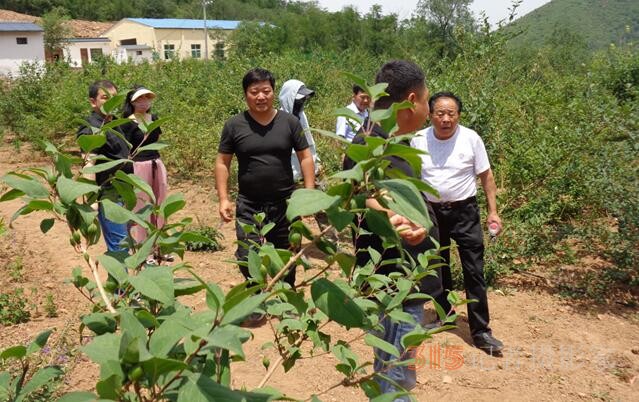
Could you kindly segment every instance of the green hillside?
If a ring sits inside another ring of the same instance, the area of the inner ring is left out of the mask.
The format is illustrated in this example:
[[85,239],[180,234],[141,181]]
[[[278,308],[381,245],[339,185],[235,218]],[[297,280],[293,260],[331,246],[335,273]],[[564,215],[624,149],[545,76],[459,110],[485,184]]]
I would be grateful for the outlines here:
[[590,49],[597,49],[608,46],[612,43],[616,45],[639,39],[639,0],[553,0],[548,3],[508,25],[507,30],[512,31],[524,30],[523,34],[513,40],[513,45],[541,46],[545,44],[561,42],[562,38],[566,35],[583,40]]

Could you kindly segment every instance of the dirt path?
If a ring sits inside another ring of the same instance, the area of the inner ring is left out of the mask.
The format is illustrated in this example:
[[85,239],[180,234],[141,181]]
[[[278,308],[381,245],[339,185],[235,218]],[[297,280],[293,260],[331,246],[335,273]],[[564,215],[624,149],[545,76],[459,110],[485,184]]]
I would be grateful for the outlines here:
[[[639,393],[639,313],[627,307],[602,305],[559,298],[547,289],[510,278],[489,294],[493,332],[508,346],[502,358],[489,357],[470,345],[468,325],[464,313],[456,330],[436,335],[421,351],[426,363],[418,368],[418,386],[415,392],[419,401],[448,399],[463,401],[520,400],[529,401],[584,400],[637,401]],[[43,216],[31,215],[19,219],[11,230],[0,238],[0,285],[4,291],[20,287],[24,289],[31,304],[32,319],[27,323],[0,328],[0,348],[26,341],[43,329],[55,328],[50,355],[44,360],[63,362],[68,371],[64,387],[68,390],[89,390],[95,384],[99,369],[78,352],[78,316],[90,311],[90,304],[70,285],[64,283],[74,266],[83,264],[69,245],[64,229],[56,225],[46,236],[39,231],[39,223]],[[328,355],[300,361],[288,374],[279,369],[268,384],[298,398],[306,398],[339,382],[335,369],[336,359]],[[233,265],[223,261],[233,257],[233,229],[227,225],[223,227],[225,250],[213,254],[187,253],[186,258],[205,279],[216,281],[225,289],[243,280]],[[272,350],[262,351],[260,345],[270,340],[270,329],[267,326],[254,330],[254,338],[245,347],[247,360],[233,366],[233,387],[254,388],[266,373],[261,361],[265,355],[275,362],[276,357]],[[171,190],[185,193],[188,203],[184,214],[197,217],[202,224],[215,225],[218,221],[210,183],[171,183]],[[43,158],[26,150],[18,152],[7,143],[0,146],[0,175],[21,166],[46,163]],[[325,401],[365,401],[365,397],[359,389],[338,388],[322,396]],[[8,221],[20,202],[0,203],[0,216]],[[58,318],[47,318],[44,309],[48,293],[57,307]],[[347,339],[356,338],[361,332],[335,329],[330,334]],[[361,342],[355,342],[355,351],[363,358],[370,358],[371,350]],[[204,304],[204,297],[191,300],[195,308]],[[20,275],[15,274],[15,260],[22,266]]]

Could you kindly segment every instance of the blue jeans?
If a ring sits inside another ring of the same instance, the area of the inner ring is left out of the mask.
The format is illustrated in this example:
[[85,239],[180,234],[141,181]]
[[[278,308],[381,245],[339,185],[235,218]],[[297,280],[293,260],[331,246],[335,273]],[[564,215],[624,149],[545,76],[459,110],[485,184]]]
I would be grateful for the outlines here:
[[[101,203],[98,210],[98,218],[106,245],[109,252],[117,252],[121,251],[128,252],[128,248],[121,243],[128,237],[127,224],[118,224],[108,220],[105,216]],[[122,205],[122,202],[117,204]]]
[[[407,366],[393,366],[392,363],[398,359],[380,349],[374,348],[375,359],[374,362],[374,372],[382,374],[395,382],[406,390],[412,390],[416,385],[416,368]],[[405,350],[401,344],[401,337],[415,329],[416,325],[403,322],[392,322],[389,317],[385,317],[380,323],[384,329],[383,334],[378,334],[382,339],[396,347],[400,353],[400,361],[411,359],[413,356]],[[415,303],[402,306],[404,312],[410,314],[419,325],[423,322],[424,314],[424,303]],[[374,380],[379,384],[383,394],[402,392],[396,386],[381,378],[378,377]],[[409,396],[403,396],[395,399],[396,402],[402,402],[411,400]]]

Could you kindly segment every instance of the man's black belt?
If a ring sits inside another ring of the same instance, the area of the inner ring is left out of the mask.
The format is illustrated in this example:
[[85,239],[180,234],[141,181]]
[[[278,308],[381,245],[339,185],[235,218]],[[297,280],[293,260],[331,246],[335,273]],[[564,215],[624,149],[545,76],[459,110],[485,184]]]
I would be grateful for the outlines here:
[[476,198],[477,197],[473,196],[463,200],[444,202],[431,202],[434,208],[443,209],[454,209],[462,207],[472,203],[476,203]]

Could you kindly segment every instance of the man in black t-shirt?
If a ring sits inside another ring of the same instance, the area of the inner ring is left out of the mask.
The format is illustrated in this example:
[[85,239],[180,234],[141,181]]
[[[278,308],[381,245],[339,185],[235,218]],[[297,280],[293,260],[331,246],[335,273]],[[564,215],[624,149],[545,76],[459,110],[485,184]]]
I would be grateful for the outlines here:
[[[89,102],[93,110],[90,116],[86,118],[86,124],[79,128],[77,136],[94,134],[94,129],[99,128],[110,121],[112,116],[103,114],[102,107],[106,101],[117,93],[117,88],[111,81],[101,80],[93,83],[89,88]],[[115,223],[106,219],[101,204],[98,210],[98,217],[108,251],[126,251],[127,249],[120,244],[127,236],[127,225]],[[106,143],[93,151],[94,154],[106,157],[110,160],[129,159],[129,148],[126,141],[118,134],[122,134],[120,128],[116,127],[117,134],[110,130],[106,132]],[[96,182],[101,188],[102,193],[111,188],[110,180],[117,170],[121,170],[125,173],[133,173],[133,168],[131,162],[126,162],[105,171],[96,173],[94,178]],[[105,163],[109,160],[97,160],[96,164]]]
[[[290,160],[291,153],[294,149],[300,162],[305,188],[314,188],[314,166],[311,154],[299,120],[290,114],[273,108],[275,80],[269,71],[256,67],[243,77],[243,87],[248,110],[232,117],[224,125],[218,151],[215,169],[216,187],[219,199],[219,214],[226,223],[233,219],[232,205],[228,192],[228,181],[232,157],[236,154],[238,161],[238,173],[239,193],[236,203],[236,233],[238,241],[245,242],[248,238],[259,243],[260,239],[255,233],[244,233],[241,224],[253,224],[259,226],[252,215],[262,212],[266,214],[266,219],[261,225],[271,222],[276,224],[266,236],[266,240],[278,248],[289,248],[289,223],[286,217],[287,200],[295,188]],[[239,261],[247,260],[249,251],[239,244],[235,255]],[[286,282],[293,286],[295,281],[295,267],[285,277]],[[240,270],[246,278],[251,279],[247,268],[240,265]]]

